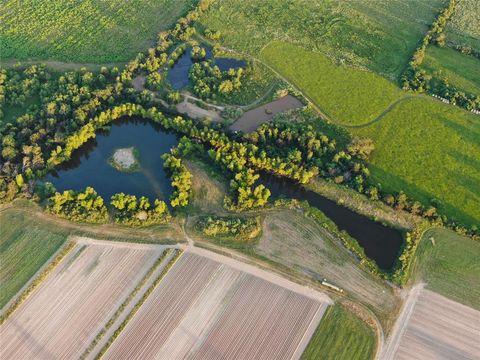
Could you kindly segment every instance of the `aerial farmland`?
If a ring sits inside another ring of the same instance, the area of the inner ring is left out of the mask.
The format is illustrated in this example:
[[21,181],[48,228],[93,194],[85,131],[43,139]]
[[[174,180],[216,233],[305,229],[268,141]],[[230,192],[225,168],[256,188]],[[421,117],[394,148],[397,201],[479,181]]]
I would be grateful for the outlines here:
[[0,360],[182,360],[385,360],[480,359],[480,0],[128,0],[45,1],[1,0],[0,9]]

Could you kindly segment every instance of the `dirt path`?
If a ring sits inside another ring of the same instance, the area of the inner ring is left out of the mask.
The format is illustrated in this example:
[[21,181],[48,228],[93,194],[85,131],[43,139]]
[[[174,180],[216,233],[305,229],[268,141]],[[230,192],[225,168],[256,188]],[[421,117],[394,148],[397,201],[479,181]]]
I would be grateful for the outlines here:
[[25,65],[40,64],[44,64],[48,67],[52,68],[56,70],[64,71],[73,70],[77,70],[81,68],[85,68],[88,70],[95,71],[100,70],[101,66],[110,67],[116,66],[119,67],[124,66],[127,62],[109,63],[96,64],[94,63],[85,63],[65,62],[53,60],[46,60],[36,59],[22,60],[10,59],[8,60],[2,60],[1,63],[2,66],[7,68],[11,67],[20,62],[21,64]]
[[[184,98],[183,101],[176,105],[176,108],[179,113],[186,114],[191,118],[196,119],[200,119],[209,118],[214,121],[218,122],[223,120],[221,116],[217,111],[223,111],[224,107],[222,107],[207,103],[190,95],[183,93]],[[195,101],[199,101],[212,108],[216,110],[208,110],[200,107],[194,103],[188,101],[190,99]]]
[[421,283],[414,286],[410,291],[406,300],[403,305],[401,313],[397,320],[381,354],[379,356],[379,360],[388,360],[392,359],[396,352],[400,343],[402,336],[405,331],[419,296],[424,287],[425,283]]

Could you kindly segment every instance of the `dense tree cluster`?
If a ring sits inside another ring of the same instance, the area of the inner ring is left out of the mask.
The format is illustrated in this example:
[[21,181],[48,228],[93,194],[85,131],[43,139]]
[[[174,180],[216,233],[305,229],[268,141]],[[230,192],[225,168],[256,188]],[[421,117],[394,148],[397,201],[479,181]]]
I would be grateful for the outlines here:
[[197,61],[204,60],[206,56],[206,50],[205,48],[198,45],[194,45],[191,50],[190,55],[192,59],[192,60]]
[[442,10],[425,35],[420,45],[415,51],[410,62],[402,76],[401,81],[405,90],[410,90],[427,93],[439,96],[447,100],[454,105],[457,105],[468,110],[480,110],[480,96],[459,91],[456,87],[449,85],[447,80],[443,79],[436,79],[429,75],[420,67],[424,60],[428,46],[433,42],[440,46],[445,46],[445,37],[444,30],[447,22],[454,12],[458,0],[450,0],[448,6]]
[[209,215],[211,216],[201,216],[196,225],[197,230],[207,236],[223,238],[233,238],[237,241],[242,240],[250,240],[258,236],[261,230],[260,221],[260,217],[224,217]]
[[222,71],[214,64],[212,60],[208,60],[193,64],[189,72],[189,77],[193,84],[193,90],[195,94],[203,99],[214,98],[217,94],[221,93],[225,94],[237,90],[241,87],[241,82],[244,72],[242,68],[234,69],[232,68],[227,71]]
[[119,193],[112,196],[110,204],[112,205],[115,214],[113,214],[115,222],[122,224],[133,226],[146,226],[156,224],[162,224],[168,222],[171,217],[166,202],[156,199],[153,206],[151,205],[149,200],[145,197],[140,197],[139,199],[134,195],[127,195],[123,193]]
[[108,219],[108,212],[103,199],[93,188],[88,187],[83,191],[78,192],[71,190],[65,191],[62,193],[56,192],[49,200],[47,210],[51,213],[70,220],[92,223],[105,223]]
[[188,205],[192,189],[191,174],[185,166],[179,156],[178,152],[174,147],[171,152],[163,155],[164,163],[164,168],[170,172],[171,180],[171,184],[174,190],[170,198],[170,203],[172,207],[183,207]]

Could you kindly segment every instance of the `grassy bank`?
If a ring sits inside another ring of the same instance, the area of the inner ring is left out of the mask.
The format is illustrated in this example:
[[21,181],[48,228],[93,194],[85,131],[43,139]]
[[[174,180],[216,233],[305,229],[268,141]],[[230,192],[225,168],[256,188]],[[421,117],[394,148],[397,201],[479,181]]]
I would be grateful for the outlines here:
[[352,360],[356,359],[361,360],[373,359],[375,354],[376,344],[375,332],[364,322],[341,305],[337,304],[328,308],[318,327],[303,354],[301,360],[319,359]]
[[25,213],[7,210],[0,212],[0,289],[0,309],[4,306],[41,267],[60,247],[67,240],[68,232],[64,229],[51,226],[47,223],[39,221]]
[[105,2],[97,0],[79,1],[58,0],[49,2],[9,0],[0,5],[1,38],[0,51],[3,59],[15,58],[16,60],[41,59],[52,59],[65,61],[94,63],[127,61],[153,44],[159,32],[171,26],[195,1],[191,0],[125,1],[118,0]]
[[423,281],[427,283],[427,288],[467,305],[480,310],[480,243],[459,235],[449,230],[440,228],[429,230],[425,233],[416,253],[415,272],[415,277],[417,281]]

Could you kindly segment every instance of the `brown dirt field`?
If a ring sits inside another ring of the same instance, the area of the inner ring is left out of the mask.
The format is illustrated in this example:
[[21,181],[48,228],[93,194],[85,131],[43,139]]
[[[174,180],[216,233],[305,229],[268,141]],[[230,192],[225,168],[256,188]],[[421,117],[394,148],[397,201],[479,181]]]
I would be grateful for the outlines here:
[[272,119],[276,114],[304,106],[295,96],[288,95],[281,98],[260,106],[246,112],[230,126],[230,130],[235,131],[242,131],[246,133],[256,130],[258,126]]
[[152,265],[163,250],[160,246],[91,241],[86,239],[78,239],[77,246],[56,268],[34,292],[5,323],[0,330],[2,352],[1,359],[65,359],[78,358],[93,339],[100,329],[110,318],[119,306]]
[[413,301],[413,308],[407,307],[404,311],[408,315],[400,317],[399,329],[391,340],[386,352],[382,358],[387,359],[409,360],[414,359],[428,360],[455,359],[480,359],[480,312],[428,290],[414,288]]
[[107,359],[180,359],[184,358],[265,359],[298,358],[308,342],[305,335],[311,336],[312,330],[316,328],[328,303],[322,302],[260,278],[242,270],[243,263],[233,267],[227,264],[231,259],[223,263],[216,261],[223,258],[213,253],[211,258],[205,257],[206,251],[199,249],[189,249],[178,261],[129,323],[104,356]]
[[325,279],[343,289],[352,297],[371,306],[377,315],[387,324],[392,322],[399,308],[401,299],[396,295],[391,287],[359,267],[358,261],[353,258],[341,243],[313,220],[307,217],[297,210],[284,210],[276,212],[269,213],[264,220],[263,232],[255,251],[271,260],[292,268],[299,272],[319,280]]

